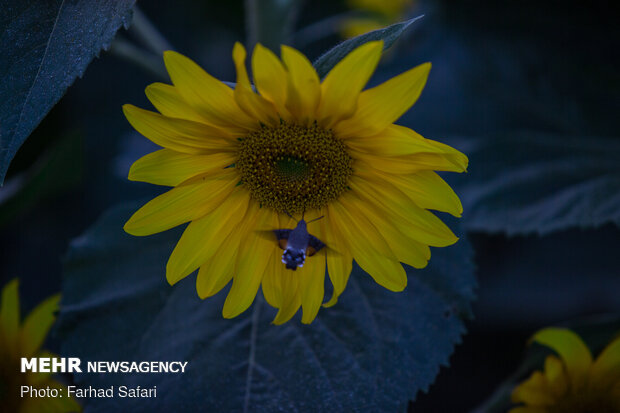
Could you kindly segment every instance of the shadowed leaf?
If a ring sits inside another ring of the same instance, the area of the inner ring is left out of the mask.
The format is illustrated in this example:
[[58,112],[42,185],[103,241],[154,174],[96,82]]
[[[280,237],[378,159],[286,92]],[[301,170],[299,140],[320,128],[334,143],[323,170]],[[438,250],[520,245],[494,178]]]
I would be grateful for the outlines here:
[[317,59],[313,64],[321,79],[340,61],[353,50],[359,46],[370,41],[384,40],[384,50],[388,49],[403,33],[411,24],[423,17],[422,15],[417,17],[403,22],[394,24],[385,28],[372,31],[356,37],[347,40],[332,48]]
[[574,137],[533,132],[501,136],[496,139],[464,138],[461,146],[456,140],[454,144],[468,154],[470,160],[468,174],[451,178],[462,198],[464,210],[463,224],[470,230],[492,232],[505,232],[509,235],[537,233],[543,235],[559,230],[576,227],[587,228],[597,227],[610,222],[620,226],[620,144],[618,140],[589,137]]
[[87,66],[102,48],[107,48],[119,27],[129,23],[134,0],[121,0],[110,2],[100,2],[92,0],[78,1],[55,0],[49,1],[21,0],[10,0],[2,5],[0,16],[0,56],[0,79],[0,175],[0,184],[2,184],[9,164],[20,146],[78,76],[82,76]]

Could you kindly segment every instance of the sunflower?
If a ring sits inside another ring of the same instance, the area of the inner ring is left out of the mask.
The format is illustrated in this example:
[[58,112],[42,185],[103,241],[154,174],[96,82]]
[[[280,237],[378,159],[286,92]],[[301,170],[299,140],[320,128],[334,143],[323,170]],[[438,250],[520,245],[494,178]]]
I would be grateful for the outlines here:
[[509,413],[620,413],[620,336],[611,342],[594,361],[591,352],[578,335],[568,329],[556,328],[546,328],[535,334],[532,340],[553,349],[559,357],[551,355],[546,358],[543,372],[536,371],[525,381],[515,388],[512,394],[512,402],[525,404],[523,406],[512,408]]
[[[55,314],[58,310],[59,295],[52,296],[38,305],[28,316],[21,326],[20,317],[20,308],[18,292],[18,280],[13,280],[3,288],[0,305],[0,405],[6,412],[73,412],[80,411],[80,406],[73,398],[67,397],[66,388],[60,383],[52,379],[51,373],[21,373],[20,361],[22,357],[30,358],[35,357],[55,357],[49,353],[43,352],[40,348],[55,319]],[[21,386],[31,386],[37,389],[53,388],[61,391],[64,397],[21,397]]]
[[[136,160],[130,170],[128,179],[175,187],[142,206],[123,227],[132,235],[148,235],[190,222],[172,253],[166,267],[166,277],[171,285],[198,269],[196,285],[200,298],[212,296],[233,280],[222,311],[225,318],[235,317],[250,307],[260,286],[267,303],[279,309],[273,323],[284,323],[302,307],[302,323],[311,323],[323,302],[326,267],[333,287],[333,296],[324,306],[332,306],[345,288],[354,260],[381,285],[392,291],[403,291],[408,281],[401,262],[417,268],[425,267],[430,256],[429,246],[443,247],[458,241],[449,228],[426,208],[460,215],[463,209],[456,194],[433,170],[462,172],[466,167],[468,158],[453,148],[424,138],[408,128],[392,124],[419,98],[431,66],[427,62],[372,88],[362,91],[379,61],[384,43],[377,41],[363,44],[343,58],[321,81],[309,60],[297,50],[282,45],[280,58],[260,44],[255,47],[251,61],[255,90],[245,68],[246,50],[238,42],[232,51],[238,77],[234,89],[210,76],[191,60],[173,51],[164,52],[164,60],[173,85],[156,83],[146,87],[146,95],[160,114],[125,104],[123,110],[129,122],[138,132],[164,148]],[[324,218],[308,224],[308,232],[328,246],[306,259],[306,265],[294,272],[285,268],[276,237],[269,231],[294,228],[300,219]]]

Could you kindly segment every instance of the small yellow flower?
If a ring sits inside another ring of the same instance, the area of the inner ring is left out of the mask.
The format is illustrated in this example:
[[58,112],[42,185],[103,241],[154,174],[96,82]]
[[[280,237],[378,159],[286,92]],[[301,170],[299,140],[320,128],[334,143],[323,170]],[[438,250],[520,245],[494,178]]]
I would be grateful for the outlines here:
[[363,16],[347,18],[343,23],[341,32],[344,38],[349,38],[361,35],[368,32],[379,29],[392,24],[404,18],[408,10],[412,9],[415,4],[415,0],[348,0],[347,3],[350,9],[366,13]]
[[[258,44],[251,59],[256,93],[245,70],[246,50],[238,42],[232,51],[238,78],[234,89],[210,76],[188,58],[170,51],[163,55],[173,85],[154,83],[145,92],[160,114],[125,104],[124,113],[134,129],[164,148],[134,162],[128,179],[175,187],[141,207],[124,226],[128,233],[141,236],[160,232],[190,221],[168,262],[165,274],[172,285],[199,268],[196,285],[200,298],[212,296],[233,280],[223,308],[223,317],[232,318],[249,308],[261,286],[266,302],[280,310],[273,323],[287,322],[302,306],[304,323],[310,323],[316,316],[323,301],[326,266],[335,291],[326,306],[334,305],[347,284],[353,259],[381,285],[393,291],[403,291],[408,281],[400,262],[422,269],[430,257],[429,246],[450,246],[458,239],[428,208],[460,215],[463,207],[454,192],[433,170],[464,172],[468,158],[449,146],[423,138],[412,130],[393,124],[418,98],[426,82],[431,64],[422,64],[374,88],[362,91],[379,61],[383,45],[381,41],[366,43],[350,53],[321,81],[308,59],[295,49],[282,45],[282,59]],[[295,272],[285,269],[276,239],[265,239],[260,231],[295,228],[296,222],[288,214],[309,219],[325,216],[308,226],[308,231],[329,246],[306,260],[306,265]]]
[[551,355],[546,358],[543,372],[536,371],[525,381],[515,388],[512,394],[512,401],[524,405],[511,409],[509,413],[620,413],[620,336],[611,342],[594,361],[590,351],[578,335],[568,329],[556,328],[548,328],[540,331],[533,336],[532,340],[553,349],[559,357]]
[[[0,407],[7,412],[75,412],[80,411],[80,406],[72,397],[66,397],[66,387],[54,380],[50,373],[21,373],[20,357],[55,357],[40,349],[55,319],[55,314],[58,310],[59,295],[52,296],[41,303],[27,316],[22,325],[20,319],[20,309],[18,291],[18,280],[13,280],[3,288],[0,305]],[[21,397],[21,386],[32,386],[37,389],[44,389],[48,388],[60,389],[65,396],[61,398],[45,397]]]

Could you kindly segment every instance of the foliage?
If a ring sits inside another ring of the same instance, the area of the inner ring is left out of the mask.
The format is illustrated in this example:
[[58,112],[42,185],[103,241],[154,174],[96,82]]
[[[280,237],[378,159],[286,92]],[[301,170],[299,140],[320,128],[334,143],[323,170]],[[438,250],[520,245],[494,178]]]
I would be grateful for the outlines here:
[[597,227],[610,222],[620,226],[620,144],[617,140],[592,137],[574,137],[533,132],[520,132],[497,137],[496,139],[471,138],[462,140],[470,159],[469,175],[455,178],[464,205],[466,227],[471,230],[490,232],[505,232],[510,235],[535,233],[543,235],[559,230],[575,227],[588,228]]
[[111,2],[100,2],[93,0],[70,2],[59,0],[44,2],[33,0],[9,0],[7,4],[3,4],[0,19],[0,54],[3,58],[0,64],[0,76],[3,80],[0,85],[0,186],[3,182],[9,164],[20,146],[78,76],[82,76],[91,60],[103,49],[108,47],[115,33],[122,25],[127,26],[130,20],[131,10],[135,0],[122,0]]
[[[122,225],[136,207],[132,204],[119,207],[109,212],[92,228],[73,242],[66,263],[62,309],[60,314],[61,332],[64,338],[63,352],[87,360],[188,360],[188,371],[181,375],[124,374],[121,379],[126,385],[157,386],[159,397],[155,399],[90,399],[86,405],[94,411],[109,411],[115,409],[161,409],[165,407],[191,411],[272,411],[281,407],[291,411],[394,411],[432,383],[441,365],[446,365],[455,345],[465,331],[462,316],[470,316],[469,304],[473,298],[474,279],[469,242],[463,237],[455,246],[434,250],[428,269],[409,271],[409,284],[404,293],[392,293],[375,284],[370,277],[358,269],[354,270],[347,288],[336,306],[322,311],[310,326],[300,325],[299,316],[282,326],[269,325],[276,312],[259,297],[250,309],[233,320],[222,319],[221,310],[226,291],[204,301],[197,298],[192,276],[171,288],[165,281],[165,261],[179,236],[176,230],[145,238],[131,237],[123,232]],[[81,386],[106,386],[118,384],[120,377],[85,373],[76,375],[75,380]]]
[[412,24],[424,16],[420,16],[415,18],[364,34],[347,40],[332,48],[317,59],[313,64],[318,73],[321,78],[325,76],[336,64],[350,52],[357,47],[369,41],[383,40],[384,44],[384,50],[390,48],[394,43],[404,32]]

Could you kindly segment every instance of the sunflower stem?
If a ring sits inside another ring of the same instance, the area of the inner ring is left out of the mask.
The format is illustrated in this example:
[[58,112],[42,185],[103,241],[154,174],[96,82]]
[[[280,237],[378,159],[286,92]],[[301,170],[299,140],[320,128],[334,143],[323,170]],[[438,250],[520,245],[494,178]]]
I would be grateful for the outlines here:
[[162,58],[152,53],[138,47],[122,37],[118,36],[113,42],[110,48],[110,53],[114,55],[130,62],[150,73],[163,80],[167,79],[168,77]]
[[248,49],[252,49],[257,42],[258,44],[258,17],[256,0],[245,0],[245,9],[246,17],[245,21],[246,27],[246,42]]
[[133,20],[130,29],[138,38],[143,44],[155,54],[161,56],[165,50],[174,50],[173,46],[168,41],[148,18],[140,9],[137,5],[133,10]]
[[290,44],[290,35],[303,1],[304,0],[245,0],[247,47],[251,50],[258,42],[275,52],[278,52],[280,44]]

